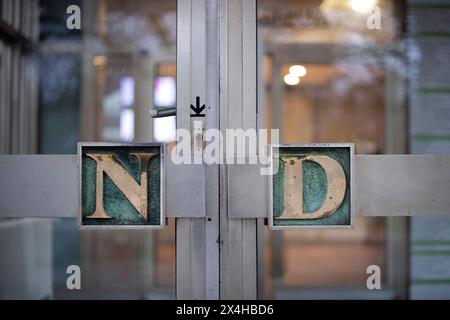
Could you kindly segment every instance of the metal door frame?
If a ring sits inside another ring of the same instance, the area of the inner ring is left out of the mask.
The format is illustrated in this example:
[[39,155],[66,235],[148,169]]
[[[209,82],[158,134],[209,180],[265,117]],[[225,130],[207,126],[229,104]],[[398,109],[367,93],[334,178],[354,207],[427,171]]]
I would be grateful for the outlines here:
[[[192,131],[189,106],[194,100],[195,96],[205,97],[206,106],[213,106],[207,109],[204,128],[219,128],[223,132],[229,128],[257,128],[257,110],[256,0],[178,0],[177,17],[177,129],[183,128]],[[205,193],[200,195],[203,199],[206,214],[204,218],[177,218],[177,299],[256,299],[258,283],[257,244],[262,238],[257,236],[263,219],[250,219],[230,218],[228,214],[228,182],[230,178],[226,165],[209,165],[204,167],[203,183],[205,187]]]
[[[190,105],[194,100],[199,95],[206,105],[211,106],[204,120],[204,128],[218,128],[219,114],[219,73],[218,2],[203,0],[178,0],[177,9],[177,129],[183,128],[192,132],[193,128],[190,118]],[[195,218],[188,217],[182,218],[178,217],[176,221],[176,285],[177,299],[220,299],[219,281],[219,165],[204,166],[197,177],[205,186],[204,191],[200,190],[200,194],[196,194],[196,190],[191,190],[193,197],[199,197],[203,207],[197,210],[206,212],[206,216]]]

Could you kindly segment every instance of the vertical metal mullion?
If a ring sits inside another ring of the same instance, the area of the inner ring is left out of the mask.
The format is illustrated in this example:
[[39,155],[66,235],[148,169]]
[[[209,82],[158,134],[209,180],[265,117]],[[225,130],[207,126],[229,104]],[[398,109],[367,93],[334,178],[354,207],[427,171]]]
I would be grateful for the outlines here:
[[3,94],[3,130],[2,134],[3,138],[3,148],[2,153],[11,153],[11,144],[12,126],[11,122],[12,102],[12,53],[13,49],[9,46],[4,46],[3,75],[3,82],[4,87]]
[[[190,105],[197,95],[207,107],[204,121],[205,129],[218,127],[218,89],[219,85],[218,76],[218,42],[217,27],[218,21],[217,0],[178,0],[177,5],[177,129],[186,129],[191,131]],[[218,182],[218,165],[210,165],[204,167],[205,194],[195,195],[196,190],[192,190],[194,196],[204,197],[207,217],[201,218],[177,218],[176,228],[177,238],[177,299],[219,299],[219,246],[217,241],[219,236],[218,219],[219,215],[218,204],[219,195]]]
[[11,146],[11,152],[15,154],[20,153],[20,114],[21,110],[20,83],[20,72],[21,74],[20,61],[21,51],[20,47],[12,47],[12,68],[11,81],[12,85],[11,110],[11,138],[10,142]]
[[[256,1],[242,1],[242,65],[242,121],[244,130],[251,129],[257,129],[257,59],[256,14]],[[257,295],[257,219],[243,219],[243,280],[243,291],[242,295],[244,299],[255,299]]]
[[242,57],[242,121],[244,130],[252,128],[257,128],[257,82],[256,78],[257,74],[257,58],[256,15],[256,1],[243,1],[242,5]]
[[[183,1],[177,0],[177,7],[177,70],[176,74],[177,78],[177,114],[176,119],[177,129],[183,128],[189,130],[190,128],[188,109],[186,109],[185,103],[190,101],[190,92],[191,70],[190,66],[191,58],[191,48],[190,44],[191,34],[191,12],[192,0],[187,0]],[[191,294],[191,263],[190,259],[191,255],[191,229],[190,225],[191,219],[187,218],[177,218],[176,225],[176,293],[177,299],[189,299],[193,298]]]
[[29,92],[27,88],[28,84],[26,80],[27,60],[27,56],[22,54],[19,58],[20,71],[19,75],[20,79],[19,80],[20,86],[19,91],[20,99],[19,104],[20,108],[19,113],[19,153],[28,153],[28,132],[29,128],[28,121],[29,117],[28,104]]
[[3,15],[2,17],[5,22],[9,24],[12,24],[13,10],[13,0],[4,0],[3,2],[3,6],[2,11]]
[[190,218],[177,218],[176,221],[176,295],[178,299],[187,299],[191,297],[190,285],[191,279],[190,274],[191,276],[190,249],[191,251],[190,242],[186,240],[191,238]]
[[22,0],[14,0],[13,5],[12,25],[16,31],[21,32],[21,12]]
[[9,121],[7,120],[8,116],[8,99],[7,99],[9,80],[7,79],[8,71],[8,66],[7,62],[8,56],[8,52],[9,48],[4,44],[0,42],[0,79],[0,142],[0,153],[7,153],[7,140],[9,135],[8,130],[9,132]]
[[[221,0],[219,4],[220,25],[219,29],[220,49],[219,48],[220,56],[220,128],[222,133],[224,132],[228,121],[228,115],[227,110],[229,102],[229,98],[227,94],[229,80],[228,73],[228,34],[227,29],[228,13],[227,9],[228,3]],[[225,299],[227,296],[228,279],[229,269],[228,259],[229,253],[228,238],[228,234],[227,199],[227,170],[226,166],[220,166],[220,191],[221,195],[220,200],[220,299]],[[226,142],[224,138],[224,147]]]
[[[404,77],[405,67],[404,62],[399,58],[394,55],[387,55],[385,59],[385,138],[385,154],[403,154],[407,153],[407,117],[405,87]],[[386,240],[385,247],[386,252],[387,278],[388,286],[393,290],[395,298],[400,299],[407,299],[409,296],[409,278],[410,274],[409,251],[409,217],[385,217]]]
[[[285,142],[283,132],[283,102],[283,82],[281,78],[281,69],[282,63],[275,57],[273,57],[272,66],[272,74],[273,80],[271,86],[271,92],[272,96],[271,101],[271,128],[279,130],[279,137],[281,143]],[[283,232],[285,232],[281,230],[277,232],[272,232],[270,236],[271,238],[271,277],[276,279],[275,282],[281,278],[283,274]]]
[[[207,215],[205,239],[206,237],[206,261],[208,262],[206,270],[206,298],[211,299],[219,299],[220,295],[219,283],[220,281],[220,247],[219,243],[220,227],[220,216],[219,205],[220,193],[219,164],[214,164],[206,167],[206,211]],[[206,57],[206,105],[211,107],[205,120],[205,129],[219,128],[220,123],[219,112],[220,108],[219,99],[219,80],[220,72],[219,68],[220,64],[219,57],[219,8],[217,0],[206,1],[206,40],[207,44],[206,48],[207,52]]]
[[39,40],[40,25],[39,22],[39,13],[38,15],[40,3],[39,5],[39,0],[31,0],[30,5],[30,7],[31,23],[29,27],[30,39],[35,42]]
[[[229,129],[257,129],[256,107],[256,2],[252,0],[220,0],[221,27],[220,37],[221,41],[220,53],[221,57],[221,115],[221,130],[223,134]],[[222,165],[221,172],[221,268],[221,299],[257,299],[257,244],[256,219],[232,219],[228,217],[228,191],[229,179],[227,167]],[[225,154],[225,158],[232,155]]]
[[191,298],[200,299],[206,299],[206,289],[205,285],[206,281],[205,276],[206,268],[209,267],[206,258],[206,253],[205,249],[206,245],[205,228],[205,218],[190,218],[190,223],[191,233],[190,242],[191,246],[190,251],[190,258],[191,270],[190,274]]
[[265,227],[264,224],[264,219],[257,219],[256,230],[257,237],[256,242],[257,250],[256,254],[257,254],[256,266],[257,272],[257,299],[266,299],[265,292],[265,280],[264,282],[265,274],[265,270],[264,247],[265,249],[264,232]]
[[[257,81],[256,85],[257,95],[256,101],[257,105],[256,112],[257,120],[256,124],[258,129],[269,129],[267,121],[268,113],[264,108],[264,99],[265,85],[263,73],[263,69],[264,49],[259,40],[258,33],[257,8],[257,3],[255,3],[256,7],[254,18],[256,22],[255,35],[255,41],[257,49],[256,56],[256,68]],[[257,292],[257,299],[265,299],[265,260],[264,255],[265,251],[264,230],[265,230],[264,223],[264,219],[258,219],[256,228],[257,238]],[[258,145],[258,155],[267,154],[267,150],[261,150]]]
[[28,25],[30,21],[29,10],[30,1],[23,1],[22,4],[22,6],[20,14],[21,18],[20,25],[20,29],[25,38],[29,39],[29,35],[28,30],[29,30]]
[[243,282],[242,299],[257,299],[257,257],[257,219],[242,219],[243,245],[243,270],[242,272]]
[[[242,100],[242,45],[243,41],[242,36],[242,0],[231,0],[226,3],[227,17],[224,28],[227,33],[226,38],[227,46],[226,51],[222,50],[221,54],[226,56],[229,62],[223,71],[227,72],[227,78],[226,91],[222,93],[227,95],[228,104],[220,104],[224,112],[226,121],[221,128],[221,130],[242,128],[243,115]],[[243,290],[243,238],[242,221],[239,219],[232,220],[228,218],[228,210],[222,212],[222,214],[227,221],[220,230],[224,241],[223,245],[227,248],[227,254],[221,262],[221,267],[225,266],[229,269],[225,271],[224,276],[225,286],[222,295],[225,299],[234,298],[241,299]],[[222,190],[222,196],[228,203],[228,186]],[[228,153],[224,155],[228,158]]]

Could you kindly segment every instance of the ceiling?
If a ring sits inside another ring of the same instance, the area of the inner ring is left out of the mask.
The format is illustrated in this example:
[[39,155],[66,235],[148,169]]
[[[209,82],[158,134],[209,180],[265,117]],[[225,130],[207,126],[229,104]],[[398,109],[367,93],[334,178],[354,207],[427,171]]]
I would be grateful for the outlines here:
[[[271,0],[258,0],[258,19],[260,36],[265,43],[278,43],[287,44],[291,43],[330,44],[350,44],[387,43],[393,41],[398,25],[394,12],[394,0],[355,0],[359,3],[367,3],[368,9],[365,13],[354,9],[354,0],[308,0],[304,1],[282,0],[277,1]],[[372,21],[379,17],[381,29],[372,29],[368,27],[368,19]]]

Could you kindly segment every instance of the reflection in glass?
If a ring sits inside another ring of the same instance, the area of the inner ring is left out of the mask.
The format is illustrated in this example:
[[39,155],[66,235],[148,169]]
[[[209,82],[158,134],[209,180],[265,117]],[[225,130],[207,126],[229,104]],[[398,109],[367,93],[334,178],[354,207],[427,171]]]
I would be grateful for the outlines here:
[[[174,129],[170,118],[166,124],[154,124],[149,112],[150,108],[172,106],[175,100],[175,66],[172,62],[176,52],[176,0],[69,0],[39,0],[40,39],[39,44],[40,84],[40,148],[43,152],[75,154],[77,141],[140,142],[150,142],[156,139],[165,141]],[[54,299],[64,298],[107,299],[112,298],[171,299],[175,298],[175,239],[174,224],[171,220],[163,231],[92,230],[79,232],[75,222],[61,219],[53,224],[53,285]],[[65,282],[67,265],[80,265],[82,273],[82,291],[68,290]],[[78,5],[83,13],[81,30],[68,30],[65,24],[66,8],[70,5]],[[160,61],[170,61],[170,74],[163,74],[158,71],[165,66]],[[159,128],[153,137],[154,126]],[[155,93],[152,89],[154,85],[159,89]]]
[[[258,5],[258,28],[260,59],[263,78],[261,89],[265,126],[280,129],[281,143],[323,143],[354,142],[358,154],[376,154],[386,152],[386,105],[393,97],[386,85],[392,76],[387,66],[388,56],[392,53],[391,49],[397,42],[398,29],[401,23],[394,1],[371,1],[329,0],[319,1],[259,0]],[[359,292],[366,292],[367,266],[375,264],[387,269],[385,219],[357,217],[354,230],[314,230],[266,232],[266,253],[265,298],[338,298],[337,293],[342,294],[349,298],[362,298]],[[379,10],[382,30],[369,26],[368,19],[376,18]],[[382,293],[383,297],[388,298],[390,293]]]

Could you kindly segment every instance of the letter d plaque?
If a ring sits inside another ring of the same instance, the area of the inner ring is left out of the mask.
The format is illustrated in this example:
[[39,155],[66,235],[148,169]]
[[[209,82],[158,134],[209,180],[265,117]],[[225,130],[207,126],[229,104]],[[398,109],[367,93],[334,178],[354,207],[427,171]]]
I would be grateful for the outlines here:
[[83,228],[116,227],[124,228],[137,227],[147,227],[159,228],[163,226],[164,216],[163,170],[164,144],[116,144],[94,143],[80,143],[78,147],[79,165],[79,177],[80,207],[79,226]]
[[272,169],[271,180],[269,184],[270,191],[269,196],[269,228],[274,229],[279,229],[297,227],[351,227],[354,207],[352,194],[354,158],[354,144],[312,144],[308,145],[271,145]]

